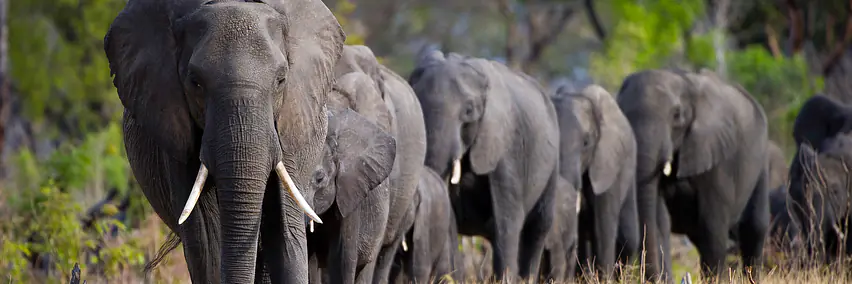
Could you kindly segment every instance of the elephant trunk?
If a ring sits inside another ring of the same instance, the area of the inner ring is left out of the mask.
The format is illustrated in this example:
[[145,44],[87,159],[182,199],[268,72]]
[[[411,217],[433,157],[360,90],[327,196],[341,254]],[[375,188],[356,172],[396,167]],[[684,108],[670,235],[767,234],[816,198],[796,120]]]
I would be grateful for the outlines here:
[[276,145],[271,107],[251,99],[243,98],[219,102],[214,111],[216,118],[208,117],[205,135],[213,134],[204,141],[208,145],[206,152],[212,163],[208,164],[217,188],[222,229],[221,264],[222,283],[249,283],[254,281],[255,268],[263,198],[267,183],[276,164],[280,159],[280,148]]
[[660,218],[659,214],[667,214],[660,191],[659,186],[661,177],[671,174],[672,145],[667,131],[662,131],[657,123],[634,118],[631,122],[637,141],[637,166],[636,170],[637,194],[637,201],[641,233],[644,234],[644,247],[646,251],[646,268],[648,272],[646,278],[651,279],[658,277],[657,273],[666,273],[667,268],[663,266],[665,255],[662,251],[663,240],[664,234],[668,234],[668,224],[659,223]]

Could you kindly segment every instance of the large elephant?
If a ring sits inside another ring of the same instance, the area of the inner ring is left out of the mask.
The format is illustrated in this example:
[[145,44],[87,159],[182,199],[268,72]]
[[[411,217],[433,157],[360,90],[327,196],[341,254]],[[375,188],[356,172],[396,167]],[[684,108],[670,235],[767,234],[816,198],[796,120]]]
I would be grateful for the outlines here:
[[[561,175],[569,181],[574,180],[579,186],[581,196],[580,211],[578,227],[578,259],[582,264],[594,262],[600,276],[611,277],[614,265],[620,254],[623,259],[638,255],[641,246],[636,199],[635,175],[636,171],[636,142],[630,124],[620,110],[613,96],[599,85],[590,85],[578,92],[571,92],[560,88],[552,98],[560,122],[560,167]],[[591,245],[591,255],[587,255],[586,243]],[[578,123],[565,123],[575,118]],[[579,131],[570,129],[579,127]],[[576,169],[579,165],[579,177]]]
[[386,283],[390,276],[390,272],[396,252],[400,247],[405,234],[414,224],[414,209],[413,202],[426,154],[426,130],[419,100],[405,79],[379,63],[370,49],[366,46],[348,45],[343,48],[343,54],[334,72],[339,75],[354,72],[366,74],[372,79],[390,113],[392,122],[388,131],[397,140],[397,153],[389,181],[389,215],[384,233],[384,238],[379,255],[374,278],[377,283]]
[[809,242],[805,243],[813,256],[821,256],[823,261],[827,263],[838,260],[839,256],[852,255],[852,240],[845,236],[848,232],[848,224],[850,220],[850,194],[852,190],[852,175],[850,175],[848,161],[852,160],[852,134],[842,134],[826,139],[822,144],[822,151],[818,152],[807,144],[801,144],[799,149],[801,165],[803,172],[799,190],[805,191],[800,195],[793,196],[797,208],[804,208],[801,215],[796,215],[798,222],[802,227],[802,233]]
[[493,274],[511,279],[517,275],[534,280],[537,276],[545,239],[551,228],[555,209],[554,199],[559,173],[559,134],[554,107],[538,82],[497,62],[450,53],[446,56],[438,50],[423,50],[409,80],[422,105],[427,131],[427,145],[426,165],[451,182],[450,190],[460,234],[484,236],[494,247]]
[[383,240],[389,213],[389,196],[388,181],[397,151],[396,140],[389,132],[393,119],[371,78],[364,73],[352,72],[338,78],[334,91],[329,97],[329,120],[325,154],[321,164],[317,166],[311,183],[307,190],[306,198],[311,201],[316,213],[326,222],[316,228],[313,223],[309,224],[310,237],[308,241],[312,283],[320,283],[320,268],[325,269],[331,283],[372,283],[378,254]]
[[703,277],[712,277],[727,271],[725,262],[730,230],[738,230],[744,267],[751,267],[759,271],[765,237],[769,225],[767,147],[767,119],[762,107],[740,86],[724,81],[708,70],[697,73],[677,70],[645,70],[631,74],[624,80],[617,97],[618,105],[630,123],[637,141],[637,168],[636,173],[640,228],[645,228],[644,245],[647,254],[645,259],[648,278],[661,276],[668,282],[672,282],[670,243],[671,232],[687,235],[700,253]]
[[448,275],[459,281],[463,280],[459,258],[458,243],[458,236],[455,217],[452,208],[446,182],[430,168],[423,166],[417,192],[415,196],[416,215],[414,226],[406,232],[407,245],[399,249],[395,263],[397,264],[391,274],[391,279],[405,279],[405,283],[438,283],[444,277]]
[[130,0],[111,25],[104,41],[104,48],[120,99],[125,109],[123,120],[124,142],[131,167],[146,197],[160,218],[180,237],[192,281],[196,283],[247,283],[262,280],[278,283],[305,283],[309,280],[304,213],[321,223],[298,189],[308,185],[323,155],[328,123],[325,106],[334,79],[333,72],[346,36],[332,13],[318,0],[268,0],[261,2],[190,0]]

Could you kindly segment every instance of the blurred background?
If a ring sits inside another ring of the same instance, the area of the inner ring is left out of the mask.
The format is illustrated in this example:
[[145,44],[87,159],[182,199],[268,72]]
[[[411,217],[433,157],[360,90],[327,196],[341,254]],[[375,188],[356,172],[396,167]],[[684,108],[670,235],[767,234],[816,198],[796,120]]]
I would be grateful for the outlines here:
[[[819,91],[846,102],[852,101],[852,51],[852,15],[849,1],[835,0],[464,0],[324,0],[347,31],[347,44],[367,44],[384,64],[406,78],[411,71],[414,57],[421,48],[434,48],[498,60],[538,78],[546,88],[579,88],[596,82],[616,94],[624,76],[641,69],[663,67],[708,68],[742,85],[762,103],[771,121],[770,137],[790,154],[794,148],[790,129],[801,102]],[[0,196],[0,276],[16,282],[50,282],[67,279],[74,264],[79,263],[89,281],[138,282],[145,264],[166,239],[167,230],[148,205],[129,170],[122,142],[120,119],[123,110],[113,85],[103,47],[103,36],[127,0],[0,0]],[[151,276],[156,283],[189,282],[181,250],[175,250]],[[697,254],[686,249],[679,261],[697,263]],[[678,263],[675,269],[696,272],[692,263]]]

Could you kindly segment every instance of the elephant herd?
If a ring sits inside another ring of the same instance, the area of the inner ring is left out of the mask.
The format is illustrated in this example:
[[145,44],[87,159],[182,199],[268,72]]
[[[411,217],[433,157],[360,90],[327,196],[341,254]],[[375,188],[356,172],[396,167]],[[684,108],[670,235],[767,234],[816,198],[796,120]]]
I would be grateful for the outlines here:
[[[546,91],[536,79],[491,60],[424,49],[407,79],[379,63],[369,47],[344,44],[346,36],[329,9],[320,0],[130,0],[111,25],[103,45],[124,111],[124,141],[131,168],[152,208],[181,241],[191,278],[196,283],[374,283],[439,281],[445,274],[460,280],[459,235],[482,236],[493,245],[493,272],[504,279],[560,280],[574,277],[576,264],[590,262],[605,277],[612,275],[618,262],[643,261],[647,276],[672,280],[671,233],[685,234],[698,247],[705,275],[723,273],[729,239],[738,244],[745,266],[759,266],[772,212],[787,212],[769,201],[777,171],[764,110],[744,89],[707,71],[647,70],[630,74],[615,95],[594,84],[579,91]],[[794,131],[797,143],[808,141],[817,148],[802,146],[790,170],[790,197],[802,192],[808,181],[798,179],[820,162],[829,176],[844,176],[843,157],[852,139],[839,133],[852,132],[852,110],[817,96],[802,109]],[[845,193],[846,179],[829,181],[830,190]],[[827,228],[844,216],[823,210]],[[845,206],[831,198],[814,203],[829,209]]]

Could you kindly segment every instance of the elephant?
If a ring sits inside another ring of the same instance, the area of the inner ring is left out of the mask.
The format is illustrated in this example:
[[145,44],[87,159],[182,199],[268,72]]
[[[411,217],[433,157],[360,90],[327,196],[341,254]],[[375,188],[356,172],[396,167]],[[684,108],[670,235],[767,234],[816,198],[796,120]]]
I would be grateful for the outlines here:
[[[552,100],[559,118],[560,135],[560,169],[562,177],[569,181],[573,181],[580,193],[579,201],[578,232],[578,258],[581,264],[593,261],[599,276],[611,277],[617,257],[624,259],[638,255],[641,247],[636,196],[636,143],[631,126],[619,108],[614,97],[599,85],[592,84],[577,92],[560,89],[553,95]],[[591,244],[591,255],[588,254],[587,244]]]
[[844,236],[848,233],[849,213],[852,209],[849,205],[852,181],[846,161],[852,160],[852,134],[847,133],[837,135],[823,141],[821,153],[805,142],[799,146],[801,168],[803,173],[796,189],[802,191],[792,196],[796,208],[802,208],[802,215],[794,215],[801,227],[809,253],[813,256],[820,256],[825,264],[841,259],[837,257],[852,255],[852,240]]
[[725,260],[731,230],[737,230],[744,266],[760,271],[762,263],[762,252],[769,224],[767,147],[768,136],[766,115],[759,103],[738,84],[727,82],[708,69],[697,72],[674,69],[650,69],[634,72],[625,78],[615,100],[631,125],[637,144],[636,182],[640,228],[646,228],[644,238],[646,277],[650,280],[659,276],[670,284],[673,280],[671,261],[671,233],[685,234],[697,248],[701,257],[702,276],[712,278],[727,272]]
[[421,104],[427,131],[427,151],[425,164],[450,183],[451,198],[460,234],[482,236],[494,246],[493,273],[510,281],[518,276],[536,281],[546,236],[551,228],[555,212],[554,200],[559,174],[559,132],[554,108],[542,86],[535,80],[498,62],[451,53],[446,55],[440,50],[423,49],[420,53],[414,69],[409,76],[409,81]]
[[391,273],[391,279],[405,279],[405,283],[438,283],[443,277],[448,275],[457,280],[462,280],[461,265],[459,251],[458,236],[455,217],[449,197],[447,185],[441,177],[431,169],[424,166],[422,169],[414,203],[416,209],[414,226],[406,234],[407,246],[403,246],[398,252],[395,268]]
[[324,268],[331,283],[372,283],[378,253],[384,238],[384,232],[389,214],[389,196],[388,179],[394,166],[397,151],[396,140],[389,131],[392,124],[392,117],[371,78],[364,73],[352,72],[338,78],[328,104],[328,129],[326,139],[326,149],[321,164],[317,166],[310,185],[306,191],[306,198],[325,223],[315,229],[313,223],[309,224],[308,250],[310,261],[311,283],[321,283],[320,269]]
[[[789,167],[789,185],[788,194],[792,204],[790,213],[800,230],[799,235],[810,253],[814,254],[818,248],[815,244],[820,242],[818,236],[813,235],[820,232],[812,232],[810,220],[814,217],[808,207],[816,205],[815,209],[821,208],[816,200],[810,200],[811,191],[806,188],[808,177],[804,168],[803,153],[803,145],[809,145],[809,151],[819,154],[824,151],[827,147],[836,137],[852,133],[852,108],[830,97],[820,94],[816,94],[804,102],[794,122],[792,136],[797,144],[797,148]],[[824,224],[814,227],[822,230]]]
[[547,236],[541,265],[540,266],[540,276],[547,282],[559,283],[573,280],[578,262],[577,257],[577,227],[579,208],[579,191],[568,181],[564,177],[559,177],[557,188],[557,194],[556,213],[551,230]]
[[328,122],[326,103],[334,81],[333,70],[339,59],[346,36],[332,12],[319,0],[212,1],[206,0],[130,0],[112,22],[104,39],[104,47],[114,84],[124,109],[122,120],[125,148],[132,171],[148,201],[161,219],[180,238],[191,279],[195,283],[247,283],[256,281],[302,283],[308,282],[308,264],[305,225],[305,214],[318,223],[322,222],[309,205],[300,190],[308,185],[323,156]]
[[388,132],[396,138],[397,153],[389,181],[389,215],[380,252],[378,256],[374,279],[376,283],[387,283],[394,259],[406,232],[413,226],[415,217],[413,202],[420,178],[419,176],[426,157],[426,128],[419,100],[405,79],[383,65],[379,64],[371,50],[367,46],[357,45],[345,45],[339,62],[334,71],[338,76],[354,72],[364,74],[370,77],[390,113],[391,121]]

